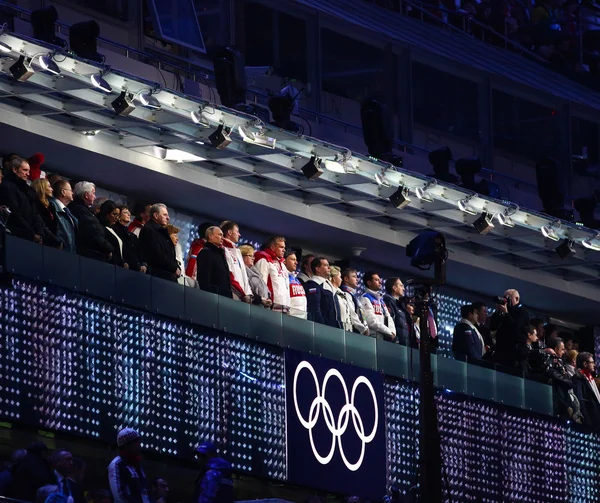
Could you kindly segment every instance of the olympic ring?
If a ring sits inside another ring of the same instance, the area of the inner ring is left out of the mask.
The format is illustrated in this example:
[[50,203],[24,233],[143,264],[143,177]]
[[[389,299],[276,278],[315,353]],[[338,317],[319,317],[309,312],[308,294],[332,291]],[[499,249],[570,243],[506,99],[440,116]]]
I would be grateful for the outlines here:
[[[313,453],[318,462],[325,465],[332,461],[336,447],[336,438],[343,462],[349,470],[354,471],[359,469],[364,459],[366,445],[374,439],[377,432],[379,411],[375,391],[369,380],[363,376],[358,377],[353,385],[349,396],[345,381],[341,373],[335,369],[330,369],[324,377],[322,391],[320,388],[316,373],[311,364],[303,360],[296,368],[293,381],[293,397],[296,414],[302,426],[309,431],[309,439]],[[315,384],[316,396],[311,405],[309,411],[308,419],[304,418],[299,409],[297,393],[297,383],[300,372],[305,369],[312,375]],[[354,404],[357,388],[362,384],[368,388],[372,396],[374,407],[374,423],[372,431],[366,436],[362,419]],[[342,408],[336,422],[331,407],[325,398],[327,385],[331,377],[337,378],[342,386],[345,399],[345,404]],[[343,449],[341,438],[348,428],[350,417],[352,417],[352,424],[357,435],[361,442],[361,451],[358,461],[353,463],[348,460]],[[332,442],[328,454],[323,457],[318,451],[313,440],[313,430],[321,414],[321,408],[323,412],[323,417],[327,427],[332,436]]]

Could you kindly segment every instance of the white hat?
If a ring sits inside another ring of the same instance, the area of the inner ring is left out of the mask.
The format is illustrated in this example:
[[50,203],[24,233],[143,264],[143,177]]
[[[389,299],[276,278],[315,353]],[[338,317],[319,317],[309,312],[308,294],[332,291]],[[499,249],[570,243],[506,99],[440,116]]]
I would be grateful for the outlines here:
[[124,428],[118,433],[117,438],[117,447],[121,447],[130,443],[140,438],[141,438],[138,432],[131,428]]

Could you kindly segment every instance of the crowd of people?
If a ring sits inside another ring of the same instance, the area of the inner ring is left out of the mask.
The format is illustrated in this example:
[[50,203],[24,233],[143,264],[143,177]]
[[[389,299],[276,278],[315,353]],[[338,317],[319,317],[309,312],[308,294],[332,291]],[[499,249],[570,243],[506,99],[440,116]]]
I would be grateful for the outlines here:
[[[124,428],[118,434],[116,439],[118,454],[108,466],[105,488],[90,490],[86,487],[85,475],[86,463],[66,449],[57,449],[53,452],[42,442],[34,442],[25,449],[16,449],[0,473],[0,496],[8,497],[27,502],[44,503],[169,503],[169,483],[162,476],[149,480],[144,472],[140,433],[131,428]],[[196,447],[194,454],[200,469],[194,487],[190,487],[191,503],[234,503],[232,464],[217,455],[217,448],[210,442],[203,442]]]
[[560,332],[556,324],[544,324],[543,319],[530,317],[528,312],[521,302],[519,291],[511,289],[496,299],[496,309],[489,318],[486,303],[479,302],[462,306],[460,322],[454,327],[452,347],[455,358],[475,363],[490,361],[507,369],[515,369],[552,385],[555,399],[555,412],[558,417],[588,426],[595,429],[600,425],[600,396],[594,358],[591,353],[579,350],[579,341],[567,332]]
[[[600,7],[592,0],[434,0],[416,0],[410,3],[399,0],[366,0],[382,7],[393,9],[424,20],[453,26],[485,42],[515,50],[521,47],[533,52],[546,61],[552,68],[571,77],[590,75],[594,76],[600,73],[599,35],[600,31]],[[430,14],[423,15],[421,8]],[[411,3],[419,7],[414,8]]]

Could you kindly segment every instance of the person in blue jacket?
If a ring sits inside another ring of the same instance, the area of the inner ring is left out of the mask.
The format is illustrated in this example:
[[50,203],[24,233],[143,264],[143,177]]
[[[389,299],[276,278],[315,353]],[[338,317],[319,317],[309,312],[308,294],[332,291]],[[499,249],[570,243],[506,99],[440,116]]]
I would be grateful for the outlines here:
[[340,320],[340,310],[338,300],[335,294],[335,289],[329,280],[330,270],[330,266],[327,259],[323,257],[317,257],[312,260],[311,267],[313,274],[312,278],[304,284],[307,300],[308,319],[320,323],[337,328],[342,328]]
[[455,326],[453,336],[452,349],[455,354],[455,357],[466,356],[472,359],[481,359],[485,351],[485,346],[481,335],[476,327],[478,321],[476,309],[472,304],[461,306],[461,321]]

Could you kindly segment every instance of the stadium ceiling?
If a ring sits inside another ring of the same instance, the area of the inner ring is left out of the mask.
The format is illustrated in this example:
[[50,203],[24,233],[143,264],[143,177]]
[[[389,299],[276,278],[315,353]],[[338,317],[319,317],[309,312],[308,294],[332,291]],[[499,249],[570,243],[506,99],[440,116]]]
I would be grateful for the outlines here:
[[[4,32],[0,37],[0,107],[18,108],[23,115],[86,134],[100,134],[103,141],[162,159],[171,160],[234,181],[246,188],[276,193],[282,197],[309,205],[337,210],[352,218],[377,222],[395,230],[418,232],[428,228],[443,232],[452,251],[476,254],[526,270],[537,270],[576,282],[600,285],[597,265],[600,261],[600,236],[598,232],[519,207],[511,202],[494,200],[354,152],[318,139],[291,133],[261,122],[256,117],[165,89],[159,85],[82,59],[25,37]],[[124,92],[132,97],[135,108],[127,115],[118,115],[112,103]],[[220,125],[230,132],[231,143],[223,149],[216,149],[209,138]],[[316,180],[308,180],[301,169],[314,157],[322,160],[323,174]],[[9,69],[21,58],[35,71],[24,81],[18,81]],[[388,199],[401,186],[411,202],[400,211]],[[554,250],[562,239],[572,242],[577,251],[561,260]],[[473,225],[483,212],[495,226],[485,235],[480,235]]]

